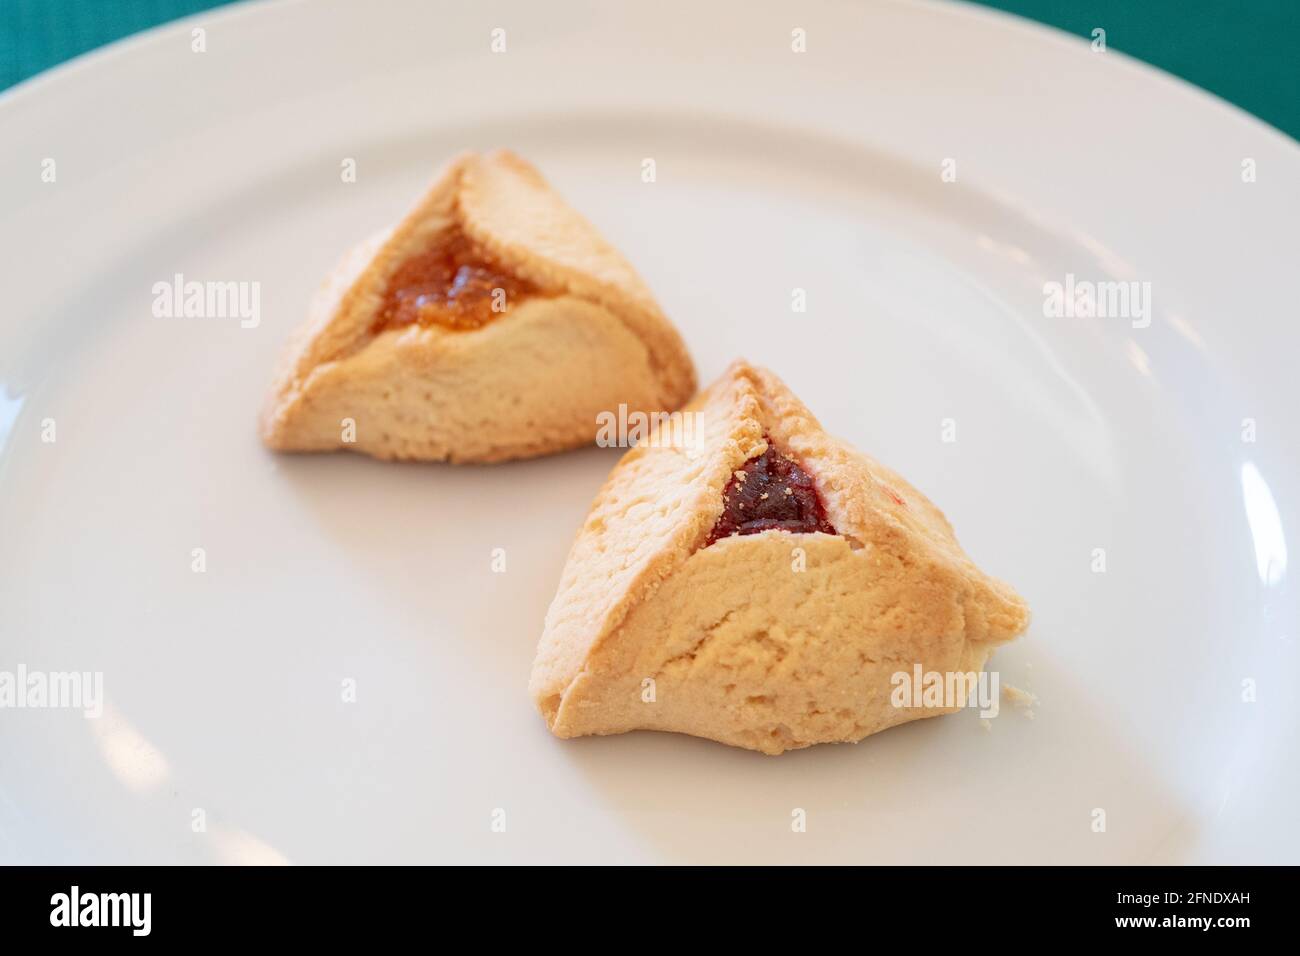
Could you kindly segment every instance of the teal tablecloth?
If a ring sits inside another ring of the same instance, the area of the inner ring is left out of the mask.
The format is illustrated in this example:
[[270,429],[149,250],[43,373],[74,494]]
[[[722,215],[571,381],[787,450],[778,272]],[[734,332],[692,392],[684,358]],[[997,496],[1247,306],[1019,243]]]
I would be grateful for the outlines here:
[[[1043,22],[1087,38],[1095,27],[1105,28],[1108,46],[1173,73],[1220,96],[1300,140],[1300,0],[985,0],[985,4]],[[0,0],[0,89],[112,40],[221,3],[210,0]]]

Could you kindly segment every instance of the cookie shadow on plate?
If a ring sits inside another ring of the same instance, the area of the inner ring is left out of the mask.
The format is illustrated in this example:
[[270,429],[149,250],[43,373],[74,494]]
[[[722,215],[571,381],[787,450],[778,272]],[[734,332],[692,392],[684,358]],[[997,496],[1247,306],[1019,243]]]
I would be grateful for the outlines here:
[[638,731],[622,735],[557,742],[557,751],[601,794],[615,815],[644,838],[647,860],[684,864],[829,863],[850,864],[1141,863],[1175,855],[1194,841],[1198,822],[1189,801],[1181,798],[1098,701],[1035,650],[1008,648],[995,655],[989,667],[1022,674],[1027,653],[1033,653],[1035,687],[1045,689],[1032,717],[1004,697],[997,717],[983,725],[976,710],[907,723],[852,744],[822,745],[771,757],[677,734]]

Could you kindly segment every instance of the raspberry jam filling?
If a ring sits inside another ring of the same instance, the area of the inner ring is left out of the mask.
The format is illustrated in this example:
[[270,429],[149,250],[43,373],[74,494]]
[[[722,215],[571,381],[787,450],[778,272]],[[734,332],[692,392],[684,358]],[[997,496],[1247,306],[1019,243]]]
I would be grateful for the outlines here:
[[753,534],[769,530],[777,530],[798,533],[823,532],[829,534],[837,533],[829,521],[814,479],[794,461],[775,450],[768,438],[768,446],[763,454],[749,460],[733,476],[723,492],[723,512],[712,530],[706,546],[728,536]]
[[485,252],[458,232],[442,239],[434,247],[410,257],[399,266],[390,280],[372,329],[376,333],[413,324],[424,326],[439,325],[456,331],[481,328],[521,300],[540,291],[530,282],[509,274],[491,262]]

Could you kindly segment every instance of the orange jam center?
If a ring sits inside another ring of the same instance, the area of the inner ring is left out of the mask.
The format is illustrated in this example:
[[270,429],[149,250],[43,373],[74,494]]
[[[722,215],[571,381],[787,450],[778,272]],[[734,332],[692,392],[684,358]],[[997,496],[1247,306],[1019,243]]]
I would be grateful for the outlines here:
[[532,283],[508,273],[490,260],[484,251],[458,232],[442,238],[432,248],[409,257],[397,269],[390,280],[372,330],[376,332],[416,324],[423,326],[438,325],[455,330],[470,330],[482,327],[525,298],[540,291]]

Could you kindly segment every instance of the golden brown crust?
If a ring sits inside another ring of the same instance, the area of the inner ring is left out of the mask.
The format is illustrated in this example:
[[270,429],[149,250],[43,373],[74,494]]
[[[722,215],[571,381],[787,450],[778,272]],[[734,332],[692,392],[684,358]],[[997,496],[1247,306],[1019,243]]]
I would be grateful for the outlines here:
[[[1029,612],[1012,588],[981,573],[963,553],[942,513],[900,476],[832,438],[774,374],[741,361],[687,406],[683,414],[699,413],[700,446],[694,450],[645,444],[630,451],[609,476],[575,541],[539,645],[529,690],[553,731],[561,736],[623,732],[635,728],[675,730],[771,753],[824,741],[855,740],[893,724],[949,710],[912,711],[888,707],[887,679],[903,663],[941,670],[981,668],[991,648],[1023,632]],[[837,535],[772,532],[704,544],[722,509],[722,491],[733,471],[766,448],[765,435],[816,478]],[[804,566],[795,572],[791,549],[802,548]],[[656,689],[653,703],[642,699],[646,680]]]
[[530,164],[509,151],[499,150],[464,169],[460,197],[461,222],[469,236],[483,244],[501,263],[543,288],[557,290],[603,306],[623,320],[639,339],[646,343],[654,373],[664,383],[660,407],[669,410],[681,407],[697,388],[693,364],[677,329],[666,319],[650,291],[632,267],[580,214],[564,203]]
[[[680,338],[631,267],[582,217],[565,205],[531,166],[510,152],[498,151],[486,155],[464,154],[447,163],[422,201],[390,232],[348,253],[314,300],[307,322],[291,341],[262,418],[262,435],[268,446],[282,450],[354,449],[381,457],[487,462],[547,453],[591,442],[597,432],[596,415],[623,405],[646,412],[675,409],[694,389],[694,368]],[[505,267],[545,291],[546,296],[527,299],[481,329],[468,332],[431,327],[396,328],[375,334],[373,326],[390,279],[402,263],[454,228],[461,230]],[[354,441],[346,441],[340,419],[356,422]],[[563,349],[591,349],[591,354],[570,354]]]

